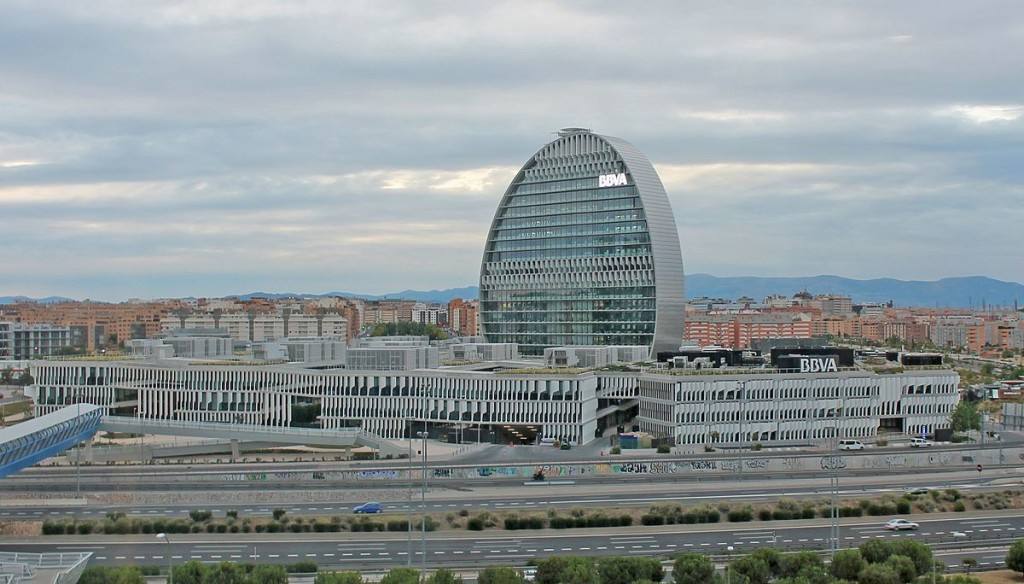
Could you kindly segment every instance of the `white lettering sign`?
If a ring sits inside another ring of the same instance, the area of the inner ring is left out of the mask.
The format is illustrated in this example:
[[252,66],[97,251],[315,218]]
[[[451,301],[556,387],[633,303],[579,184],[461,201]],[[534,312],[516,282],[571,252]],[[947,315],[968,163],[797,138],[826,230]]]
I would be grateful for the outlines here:
[[837,362],[835,357],[827,357],[823,358],[800,358],[800,371],[804,373],[813,372],[838,372]]
[[613,174],[601,175],[598,177],[599,187],[606,187],[623,186],[628,184],[625,173]]

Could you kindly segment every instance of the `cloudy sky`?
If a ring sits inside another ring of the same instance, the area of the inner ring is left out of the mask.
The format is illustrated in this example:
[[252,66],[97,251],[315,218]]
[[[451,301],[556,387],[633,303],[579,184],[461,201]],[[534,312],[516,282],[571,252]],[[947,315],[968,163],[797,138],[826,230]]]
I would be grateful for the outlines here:
[[499,197],[518,167],[561,126],[582,126],[631,140],[654,161],[671,195],[688,272],[772,276],[830,274],[915,279],[977,274],[1024,282],[1024,77],[1024,6],[1019,2],[558,2],[159,1],[133,0],[52,3],[0,0],[0,207],[3,272],[0,294],[59,295],[108,299],[269,291],[353,291],[373,293],[475,284],[485,233]]

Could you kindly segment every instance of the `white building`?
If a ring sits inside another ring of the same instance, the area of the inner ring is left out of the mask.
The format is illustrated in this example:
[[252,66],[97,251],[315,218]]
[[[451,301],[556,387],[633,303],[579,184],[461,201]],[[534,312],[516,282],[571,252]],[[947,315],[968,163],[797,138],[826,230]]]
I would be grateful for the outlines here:
[[[595,371],[560,374],[538,369],[536,373],[510,373],[457,370],[312,370],[286,366],[225,366],[179,362],[163,365],[152,362],[35,362],[31,371],[36,383],[27,391],[36,401],[36,415],[56,410],[77,394],[112,411],[137,411],[143,418],[230,422],[288,426],[293,403],[320,402],[322,427],[359,426],[393,440],[404,436],[406,420],[424,421],[433,429],[476,426],[502,433],[516,428],[533,436],[588,442],[615,427],[623,412],[638,407],[640,429],[681,444],[804,443],[834,436],[868,438],[883,430],[911,435],[948,426],[948,416],[958,399],[958,376],[953,370],[925,370],[883,375],[862,371],[805,374],[705,372],[629,372]],[[416,348],[351,349],[355,351],[408,351]]]

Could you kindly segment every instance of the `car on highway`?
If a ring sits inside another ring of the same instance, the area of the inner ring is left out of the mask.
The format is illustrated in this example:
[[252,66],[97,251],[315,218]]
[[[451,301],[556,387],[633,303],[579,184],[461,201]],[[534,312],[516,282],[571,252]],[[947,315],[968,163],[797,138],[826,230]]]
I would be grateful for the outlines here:
[[929,493],[930,489],[926,487],[916,487],[905,490],[905,494],[912,496],[919,495],[924,495]]
[[915,448],[928,447],[932,446],[933,444],[932,442],[924,438],[911,438],[910,446]]
[[851,451],[854,450],[863,450],[864,446],[859,440],[853,440],[845,439],[840,441],[838,446],[839,450]]
[[378,513],[382,513],[383,507],[380,503],[376,502],[368,502],[357,506],[353,508],[353,513],[360,514]]
[[536,581],[537,569],[533,567],[525,567],[522,571],[523,580],[527,582],[531,582]]
[[903,519],[895,518],[890,520],[884,525],[884,529],[895,531],[906,530],[917,530],[920,524]]

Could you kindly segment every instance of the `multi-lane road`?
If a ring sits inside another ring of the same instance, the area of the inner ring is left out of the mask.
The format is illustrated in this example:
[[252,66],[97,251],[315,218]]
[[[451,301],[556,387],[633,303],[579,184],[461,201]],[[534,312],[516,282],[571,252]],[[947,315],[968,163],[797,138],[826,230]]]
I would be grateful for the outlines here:
[[[285,564],[309,559],[321,566],[366,570],[421,563],[425,559],[429,566],[492,565],[522,565],[530,558],[554,555],[669,555],[684,551],[696,551],[714,555],[746,553],[766,545],[785,550],[828,548],[828,521],[765,522],[756,526],[729,524],[618,528],[553,531],[434,532],[426,535],[425,546],[416,532],[411,539],[404,533],[365,533],[273,535],[233,534],[217,536],[205,534],[173,536],[168,544],[149,536],[54,537],[43,540],[0,543],[5,551],[55,552],[92,551],[94,563],[105,565],[128,564],[139,565],[189,561],[254,561]],[[841,547],[853,547],[873,538],[911,538],[926,543],[956,565],[965,554],[992,565],[1006,554],[1002,550],[1016,538],[1024,536],[1024,514],[986,512],[920,520],[920,530],[895,533],[882,529],[883,519],[844,520],[840,531]]]
[[[640,488],[633,484],[615,486],[582,484],[520,483],[518,488],[496,487],[462,490],[443,488],[431,489],[426,498],[426,510],[433,513],[466,509],[472,511],[488,510],[521,511],[573,507],[642,507],[658,504],[674,503],[687,506],[724,501],[774,501],[781,498],[804,499],[809,498],[820,499],[831,495],[828,481],[821,479],[795,479],[746,483],[659,484],[651,488]],[[16,506],[0,506],[0,518],[31,520],[74,517],[79,519],[102,518],[107,512],[122,512],[132,516],[155,517],[186,517],[191,510],[206,509],[218,515],[233,509],[244,517],[266,517],[279,507],[292,515],[341,515],[349,513],[354,505],[371,500],[382,501],[387,512],[421,511],[423,507],[418,487],[414,492],[400,488],[387,490],[372,486],[342,493],[346,498],[303,503],[300,497],[289,497],[285,504],[256,503],[239,498],[235,501],[216,501],[191,495],[181,502],[168,501],[152,505],[101,504],[92,502],[50,504],[45,500],[27,500]],[[840,498],[866,498],[888,493],[899,494],[912,487],[955,488],[966,491],[1002,489],[1021,484],[1021,474],[1007,472],[993,473],[979,478],[976,472],[960,472],[851,478],[843,482],[838,494]]]

